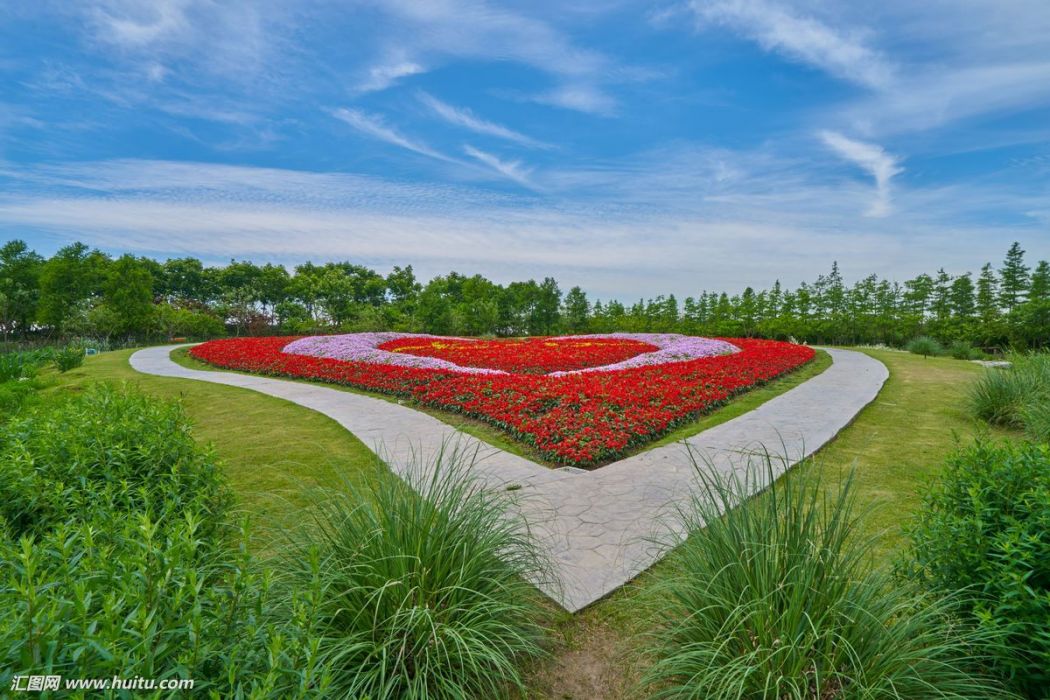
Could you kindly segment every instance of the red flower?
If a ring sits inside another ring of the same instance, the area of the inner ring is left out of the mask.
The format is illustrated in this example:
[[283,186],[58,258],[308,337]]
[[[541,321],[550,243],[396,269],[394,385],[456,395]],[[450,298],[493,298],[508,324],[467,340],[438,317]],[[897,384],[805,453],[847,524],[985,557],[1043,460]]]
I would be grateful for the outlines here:
[[[331,382],[409,398],[421,404],[456,412],[489,422],[535,448],[551,461],[586,466],[611,461],[633,446],[644,444],[726,402],[733,396],[803,365],[815,356],[811,348],[778,341],[747,339],[730,339],[742,352],[673,363],[607,372],[595,372],[552,377],[528,372],[545,372],[609,364],[651,349],[646,343],[616,339],[590,346],[546,345],[551,339],[471,342],[451,341],[441,347],[415,348],[416,353],[445,358],[465,366],[492,367],[526,374],[483,375],[345,361],[282,353],[282,348],[296,338],[271,337],[218,340],[198,345],[189,351],[195,358],[223,368]],[[402,339],[382,345],[382,349],[411,352],[418,339]]]

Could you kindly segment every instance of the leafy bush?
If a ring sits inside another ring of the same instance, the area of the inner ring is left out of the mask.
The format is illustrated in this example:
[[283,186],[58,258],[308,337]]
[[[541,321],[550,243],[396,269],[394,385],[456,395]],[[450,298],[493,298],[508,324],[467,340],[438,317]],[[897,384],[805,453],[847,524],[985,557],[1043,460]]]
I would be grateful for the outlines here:
[[41,351],[0,352],[0,383],[34,378],[39,369],[47,360],[46,354]]
[[927,494],[915,526],[911,529],[914,563],[909,572],[923,584],[936,591],[967,591],[972,595],[968,607],[977,622],[986,629],[1005,635],[1008,641],[997,661],[1006,674],[1032,697],[1044,698],[1050,683],[1050,450],[1047,446],[999,444],[980,442],[951,456],[939,483]]
[[958,340],[952,343],[949,347],[947,352],[952,358],[960,360],[973,360],[980,359],[983,355],[979,350],[975,348],[967,341]]
[[906,351],[916,354],[923,355],[924,357],[944,355],[944,349],[940,342],[933,338],[928,336],[920,336],[909,341],[905,347]]
[[84,348],[77,345],[69,345],[54,352],[53,360],[56,368],[61,372],[65,372],[79,367],[83,364],[85,356],[85,352]]
[[16,381],[0,382],[0,423],[15,415],[15,412],[33,396],[39,387],[39,383],[35,380],[14,380]]
[[5,427],[0,437],[0,514],[14,537],[42,534],[71,519],[103,522],[115,513],[134,513],[148,510],[153,518],[168,520],[195,508],[207,516],[207,527],[214,532],[230,499],[222,483],[212,456],[195,444],[181,409],[175,404],[162,403],[134,393],[101,386],[90,389],[83,397],[29,415]]
[[223,523],[229,498],[211,454],[194,444],[179,407],[111,388],[96,388],[61,405],[39,409],[0,428],[0,687],[9,687],[11,675],[48,674],[93,678],[113,677],[194,678],[196,691],[222,697],[316,697],[328,681],[317,660],[311,624],[320,582],[308,583],[288,602],[273,597],[270,575],[258,569],[242,543],[239,551],[229,548],[232,531]]
[[975,668],[985,659],[988,634],[956,624],[952,599],[919,594],[914,586],[893,586],[885,573],[869,566],[869,543],[858,539],[849,479],[834,497],[817,481],[794,475],[775,483],[771,460],[767,456],[761,470],[752,469],[749,478],[772,484],[767,492],[735,508],[757,483],[700,472],[704,487],[682,518],[691,535],[676,553],[679,570],[660,590],[664,623],[652,646],[656,660],[644,681],[653,685],[655,697],[712,699],[767,698],[771,700],[850,697],[863,698],[999,698],[1011,696]]
[[418,491],[390,476],[361,489],[352,486],[328,496],[317,505],[317,522],[294,538],[286,569],[292,572],[291,591],[312,580],[319,571],[323,593],[316,610],[322,657],[331,669],[334,689],[345,698],[455,698],[503,696],[509,687],[524,689],[517,662],[541,653],[543,615],[537,591],[526,580],[543,574],[543,565],[526,532],[503,514],[506,503],[466,478],[467,457],[454,449],[441,453],[427,469],[416,468],[408,478]]
[[979,418],[998,425],[1025,429],[1032,438],[1041,441],[1050,441],[1050,370],[1050,352],[1025,354],[1016,354],[1010,357],[1012,367],[1004,369],[991,368],[971,386],[970,397],[971,411]]

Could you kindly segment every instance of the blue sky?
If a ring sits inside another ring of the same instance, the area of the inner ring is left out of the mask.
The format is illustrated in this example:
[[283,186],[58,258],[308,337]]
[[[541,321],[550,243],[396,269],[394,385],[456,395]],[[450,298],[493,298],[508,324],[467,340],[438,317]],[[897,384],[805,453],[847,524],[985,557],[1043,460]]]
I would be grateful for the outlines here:
[[0,7],[0,239],[22,237],[45,254],[74,239],[105,249],[164,257],[191,254],[217,264],[234,257],[291,264],[305,260],[349,259],[384,270],[410,262],[421,275],[480,272],[499,281],[551,275],[604,297],[675,294],[810,280],[837,258],[848,280],[873,272],[899,279],[943,266],[955,274],[1000,260],[1010,241],[1020,240],[1032,259],[1050,257],[1050,5],[1045,0],[857,1],[716,0],[666,3],[610,2],[349,1],[41,0]]

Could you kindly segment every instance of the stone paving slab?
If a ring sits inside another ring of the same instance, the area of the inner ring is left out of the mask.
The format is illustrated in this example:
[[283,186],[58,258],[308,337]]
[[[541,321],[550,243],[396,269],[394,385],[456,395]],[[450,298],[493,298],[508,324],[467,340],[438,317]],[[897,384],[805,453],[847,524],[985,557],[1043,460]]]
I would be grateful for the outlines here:
[[[834,361],[826,371],[749,412],[678,443],[652,449],[589,472],[551,469],[483,442],[409,406],[319,385],[229,372],[195,370],[176,364],[169,356],[175,345],[147,348],[131,355],[130,365],[141,373],[202,381],[243,388],[281,398],[327,415],[374,449],[400,475],[450,443],[479,454],[473,473],[488,489],[514,488],[515,507],[551,558],[554,580],[535,582],[549,596],[570,612],[578,611],[622,586],[664,556],[683,536],[675,514],[690,503],[699,486],[690,453],[707,468],[723,474],[743,473],[756,456],[772,453],[775,477],[828,442],[875,398],[889,374],[883,363],[855,350],[825,349]],[[754,483],[753,491],[765,486]]]

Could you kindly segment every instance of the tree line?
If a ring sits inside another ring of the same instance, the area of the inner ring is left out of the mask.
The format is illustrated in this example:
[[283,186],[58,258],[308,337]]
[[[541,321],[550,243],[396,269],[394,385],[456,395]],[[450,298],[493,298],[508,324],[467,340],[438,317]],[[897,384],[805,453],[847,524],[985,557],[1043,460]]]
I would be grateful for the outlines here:
[[0,247],[0,330],[4,341],[88,337],[109,342],[144,342],[182,337],[197,339],[225,335],[304,334],[341,331],[392,330],[441,334],[514,336],[598,332],[679,332],[699,335],[764,337],[824,343],[902,345],[915,336],[928,335],[945,342],[967,342],[985,348],[1044,347],[1050,344],[1050,265],[1043,260],[1030,267],[1018,242],[1011,245],[999,267],[986,263],[977,274],[950,275],[943,269],[899,283],[872,275],[848,285],[834,263],[829,272],[789,290],[778,280],[768,289],[731,294],[706,290],[681,300],[670,294],[626,304],[616,300],[593,300],[577,285],[564,294],[554,278],[498,284],[482,276],[451,272],[422,283],[408,264],[385,275],[354,262],[302,263],[290,271],[283,266],[234,260],[222,267],[205,266],[198,258],[184,257],[162,261],[129,255],[113,257],[78,242],[64,247],[47,259],[18,239]]

